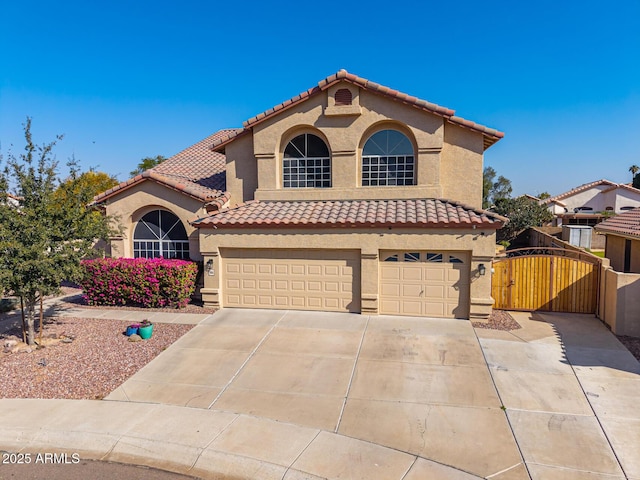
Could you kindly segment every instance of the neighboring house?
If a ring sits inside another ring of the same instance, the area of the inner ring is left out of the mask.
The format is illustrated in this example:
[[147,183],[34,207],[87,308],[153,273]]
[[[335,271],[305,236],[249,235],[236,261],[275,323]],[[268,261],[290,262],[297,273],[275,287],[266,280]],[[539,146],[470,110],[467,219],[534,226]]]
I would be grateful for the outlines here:
[[595,231],[606,236],[605,257],[609,259],[611,267],[618,272],[629,273],[640,273],[640,207],[626,212],[606,220],[599,224],[595,227]]
[[604,179],[582,185],[567,192],[541,201],[542,205],[547,205],[549,209],[556,217],[555,225],[572,224],[593,226],[607,218],[610,214],[623,212],[640,206],[640,190],[626,184],[619,184]]
[[502,133],[456,116],[453,111],[374,83],[341,70],[306,91],[245,122],[243,128],[218,132],[148,171],[97,196],[95,202],[103,205],[108,215],[119,216],[124,228],[122,237],[112,239],[113,254],[131,257],[163,256],[201,260],[205,266],[203,301],[212,306],[315,310],[468,318],[487,318],[492,308],[490,268],[495,249],[495,232],[507,219],[481,209],[483,152],[503,137]]
[[626,212],[604,221],[595,227],[595,231],[606,236],[605,256],[610,262],[610,268],[605,271],[600,291],[604,308],[601,317],[611,328],[613,332],[619,335],[627,335],[640,337],[640,207]]
[[7,204],[12,206],[17,207],[19,204],[20,198],[8,193],[7,194]]

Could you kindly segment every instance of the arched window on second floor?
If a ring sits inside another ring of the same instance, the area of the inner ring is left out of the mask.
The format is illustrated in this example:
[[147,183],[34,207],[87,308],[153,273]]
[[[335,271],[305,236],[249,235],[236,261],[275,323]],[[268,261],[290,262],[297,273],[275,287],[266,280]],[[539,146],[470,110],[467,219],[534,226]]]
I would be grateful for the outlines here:
[[362,186],[415,185],[415,160],[413,146],[411,142],[405,135],[398,131],[389,129],[376,132],[368,139],[363,148],[362,159]]
[[283,168],[283,188],[331,188],[331,160],[329,150],[324,141],[316,135],[306,133],[297,136],[290,141],[285,148],[282,162]]

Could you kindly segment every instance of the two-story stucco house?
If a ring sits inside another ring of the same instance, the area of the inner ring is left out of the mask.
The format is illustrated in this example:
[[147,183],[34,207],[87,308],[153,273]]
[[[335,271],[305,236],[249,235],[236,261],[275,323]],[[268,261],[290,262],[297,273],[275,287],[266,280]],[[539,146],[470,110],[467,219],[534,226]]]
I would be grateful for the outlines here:
[[213,306],[315,310],[483,319],[491,312],[491,263],[495,247],[495,233],[506,219],[481,209],[483,160],[484,151],[503,137],[502,133],[456,116],[453,111],[368,81],[342,70],[310,89],[245,122],[243,128],[221,131],[165,161],[160,165],[95,197],[109,215],[117,215],[124,227],[122,236],[111,240],[113,256],[164,256],[202,260],[205,267],[203,301]]

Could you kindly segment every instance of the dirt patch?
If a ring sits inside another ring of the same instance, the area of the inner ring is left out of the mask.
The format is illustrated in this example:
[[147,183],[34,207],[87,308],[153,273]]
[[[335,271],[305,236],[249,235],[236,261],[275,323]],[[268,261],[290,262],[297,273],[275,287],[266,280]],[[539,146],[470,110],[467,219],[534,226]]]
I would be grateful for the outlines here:
[[617,336],[618,340],[629,350],[638,361],[640,361],[640,338],[635,337],[623,336]]

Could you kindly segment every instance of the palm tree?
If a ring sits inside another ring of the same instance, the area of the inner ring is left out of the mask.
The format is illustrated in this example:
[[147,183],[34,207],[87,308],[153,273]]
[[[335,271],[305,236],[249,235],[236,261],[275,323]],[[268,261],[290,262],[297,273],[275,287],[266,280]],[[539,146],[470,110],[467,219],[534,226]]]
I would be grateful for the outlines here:
[[640,167],[634,164],[629,169],[629,170],[632,174],[632,180],[640,170]]

